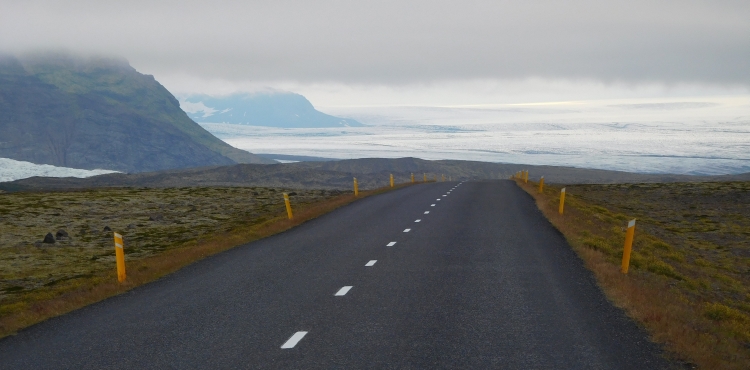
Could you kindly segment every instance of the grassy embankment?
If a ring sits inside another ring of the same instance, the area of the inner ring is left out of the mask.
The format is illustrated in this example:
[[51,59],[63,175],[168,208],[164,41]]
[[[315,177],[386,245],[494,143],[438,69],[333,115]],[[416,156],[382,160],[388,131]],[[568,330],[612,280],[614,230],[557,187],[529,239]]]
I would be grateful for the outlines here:
[[[535,198],[539,208],[561,232],[593,273],[608,298],[649,331],[655,341],[663,344],[675,359],[706,369],[750,369],[750,182],[645,184],[583,185],[567,186],[564,216],[558,214],[560,187],[546,186],[543,194],[538,193],[538,182],[516,180],[517,184]],[[629,275],[620,273],[620,268],[627,221],[637,219],[636,230]]]
[[[164,276],[198,260],[239,245],[284,231],[356,200],[352,192],[233,187],[229,188],[106,189],[67,192],[13,193],[0,195],[0,339],[23,328],[126,291]],[[127,271],[127,281],[118,283],[116,278],[112,232],[108,229],[119,232],[124,236]],[[69,236],[53,244],[40,243],[47,232],[55,233],[64,229]],[[294,211],[294,220],[287,220],[282,191],[289,191]],[[392,190],[387,187],[358,193],[360,198]],[[400,184],[397,188],[411,184]]]

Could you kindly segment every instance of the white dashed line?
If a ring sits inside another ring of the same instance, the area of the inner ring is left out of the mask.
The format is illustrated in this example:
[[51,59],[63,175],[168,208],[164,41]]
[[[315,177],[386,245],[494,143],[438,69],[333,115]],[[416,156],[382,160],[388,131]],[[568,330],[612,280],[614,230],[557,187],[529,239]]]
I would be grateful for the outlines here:
[[422,221],[420,220],[422,219],[418,219],[414,221],[417,223]]
[[431,204],[431,207],[433,207],[437,204]]
[[393,246],[397,243],[394,241],[389,243],[388,242],[387,246]]
[[335,295],[336,296],[343,296],[347,294],[352,287],[353,286],[345,286],[341,288],[340,289]]
[[431,212],[429,211],[425,211],[424,214],[428,214]]
[[436,201],[440,201],[442,199],[439,198],[437,199],[436,200]]
[[407,228],[406,230],[405,228],[403,232],[407,233],[411,231],[411,229]]
[[448,194],[444,195],[441,197],[446,197],[447,195]]
[[281,349],[287,349],[294,348],[299,341],[309,332],[306,331],[299,331],[292,335],[281,347]]
[[374,265],[377,261],[378,260],[371,260],[364,266],[369,267],[370,267]]

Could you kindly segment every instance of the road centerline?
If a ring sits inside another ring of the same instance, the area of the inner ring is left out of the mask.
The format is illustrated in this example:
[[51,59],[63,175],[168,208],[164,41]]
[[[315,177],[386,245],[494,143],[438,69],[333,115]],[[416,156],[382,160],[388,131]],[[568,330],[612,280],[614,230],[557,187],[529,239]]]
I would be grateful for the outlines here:
[[345,286],[341,288],[335,293],[335,296],[343,296],[347,294],[352,288],[354,286]]
[[308,332],[306,331],[298,331],[289,338],[281,347],[281,349],[289,349],[294,348],[301,339],[303,339]]

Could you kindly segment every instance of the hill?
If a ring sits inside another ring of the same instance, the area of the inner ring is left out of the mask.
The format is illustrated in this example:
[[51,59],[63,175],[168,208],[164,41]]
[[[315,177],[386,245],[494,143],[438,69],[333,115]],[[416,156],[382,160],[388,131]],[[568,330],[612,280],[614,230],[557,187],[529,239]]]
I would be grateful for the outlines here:
[[36,177],[0,184],[0,190],[11,191],[22,191],[77,189],[107,187],[147,187],[154,188],[204,186],[208,187],[247,186],[281,187],[303,189],[332,189],[349,190],[352,185],[352,177],[358,177],[360,189],[372,189],[388,185],[389,174],[393,174],[397,183],[410,181],[410,174],[414,173],[418,182],[426,172],[429,180],[444,174],[454,180],[479,179],[503,179],[522,169],[529,169],[532,180],[544,175],[546,182],[559,184],[689,182],[704,181],[750,181],[750,174],[723,176],[704,176],[643,174],[569,167],[541,166],[449,160],[431,161],[414,158],[385,159],[381,158],[360,159],[320,162],[304,162],[269,165],[254,165],[250,164],[187,169],[135,174],[108,174],[81,179],[75,178],[48,178]]
[[180,108],[177,100],[151,76],[139,73],[122,59],[92,57],[80,58],[68,55],[47,53],[17,57],[6,55],[0,56],[0,157],[42,164],[84,169],[106,169],[127,172],[139,172],[213,165],[229,165],[237,163],[273,163],[268,160],[230,146],[212,135],[189,118]]
[[363,125],[356,120],[336,117],[317,111],[309,101],[303,96],[298,94],[281,92],[271,92],[273,93],[236,94],[220,97],[214,97],[206,95],[194,95],[183,98],[182,106],[190,118],[199,123],[225,123],[286,128],[358,127]]

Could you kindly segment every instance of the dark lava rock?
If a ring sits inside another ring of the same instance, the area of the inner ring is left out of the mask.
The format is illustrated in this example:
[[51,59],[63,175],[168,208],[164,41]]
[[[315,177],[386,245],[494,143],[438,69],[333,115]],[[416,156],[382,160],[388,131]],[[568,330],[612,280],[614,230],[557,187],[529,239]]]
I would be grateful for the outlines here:
[[127,225],[127,228],[130,229],[135,229],[136,227],[136,225],[134,224],[131,224]]
[[105,232],[111,232],[112,230],[109,226],[105,226],[103,230]]
[[55,239],[52,233],[48,233],[44,238],[43,243],[49,244],[53,244],[55,243]]
[[164,220],[164,216],[161,214],[153,214],[149,216],[149,221],[162,221]]
[[69,238],[69,234],[64,230],[61,229],[57,231],[55,235],[55,239],[59,241],[62,240],[67,239]]
[[296,192],[292,192],[287,194],[289,195],[287,196],[294,196],[298,194]]

